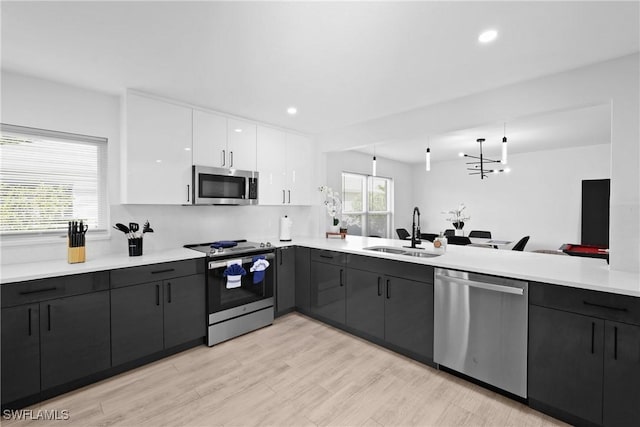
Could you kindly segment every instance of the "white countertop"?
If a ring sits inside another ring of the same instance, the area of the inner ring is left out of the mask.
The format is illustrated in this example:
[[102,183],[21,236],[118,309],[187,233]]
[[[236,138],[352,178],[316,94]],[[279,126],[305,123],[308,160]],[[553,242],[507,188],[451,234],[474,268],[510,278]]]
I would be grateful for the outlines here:
[[3,264],[0,269],[0,283],[3,284],[52,277],[93,272],[167,262],[200,258],[204,258],[206,254],[183,248],[169,250],[146,252],[141,256],[130,257],[127,253],[106,255],[93,259],[89,259],[82,263],[70,264],[63,260],[9,264]]
[[[269,239],[275,247],[298,245],[312,248],[341,251],[349,253],[389,259],[500,276],[633,296],[640,297],[640,274],[611,270],[605,260],[601,259],[566,256],[475,247],[449,245],[445,254],[431,258],[421,258],[369,251],[362,248],[373,246],[391,246],[401,248],[411,242],[392,239],[371,238],[356,236],[348,236],[344,239],[319,237],[297,238],[290,242],[280,242]],[[0,272],[0,284],[50,277],[83,273],[205,257],[204,253],[182,248],[148,253],[138,257],[130,257],[126,254],[116,254],[88,260],[84,263],[69,264],[65,261],[49,261],[2,265]],[[425,242],[420,245],[426,252],[434,252],[431,242]]]
[[[438,267],[455,269],[506,277],[626,295],[640,297],[640,274],[611,270],[604,259],[525,252],[476,247],[449,245],[445,254],[431,258],[421,258],[363,250],[362,248],[372,246],[392,246],[401,248],[410,245],[409,241],[351,236],[347,236],[345,240],[334,238],[298,238],[288,244],[321,249],[333,250],[369,256],[423,264]],[[435,252],[430,242],[423,242],[420,246],[429,252]],[[282,245],[278,241],[275,245]]]

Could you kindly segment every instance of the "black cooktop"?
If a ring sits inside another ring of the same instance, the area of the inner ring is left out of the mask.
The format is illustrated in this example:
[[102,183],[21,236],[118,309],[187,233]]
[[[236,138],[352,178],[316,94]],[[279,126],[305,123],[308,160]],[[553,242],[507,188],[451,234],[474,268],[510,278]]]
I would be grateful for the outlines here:
[[211,258],[227,256],[233,256],[241,254],[260,252],[267,252],[274,249],[270,242],[249,242],[246,240],[234,240],[230,241],[223,241],[183,245],[184,247],[190,249],[205,253]]

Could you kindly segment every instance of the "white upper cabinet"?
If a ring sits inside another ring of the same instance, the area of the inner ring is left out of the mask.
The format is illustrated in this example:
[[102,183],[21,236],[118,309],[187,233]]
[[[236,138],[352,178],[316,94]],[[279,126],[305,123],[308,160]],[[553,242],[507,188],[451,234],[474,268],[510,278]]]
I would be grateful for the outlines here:
[[227,145],[227,118],[222,116],[195,109],[193,111],[193,165],[216,167],[229,167],[227,161],[228,154]]
[[236,119],[229,118],[205,111],[193,109],[193,165],[240,169],[245,170],[256,170],[256,124]]
[[191,204],[192,128],[192,108],[158,100],[134,93],[127,93],[125,103],[125,131],[121,153],[121,200],[123,204]]
[[264,205],[311,205],[311,179],[313,171],[312,142],[309,138],[258,125],[257,164],[259,175],[259,204]]
[[256,163],[256,141],[257,127],[255,123],[229,118],[227,121],[227,131],[228,167],[237,169],[255,171],[257,166]]

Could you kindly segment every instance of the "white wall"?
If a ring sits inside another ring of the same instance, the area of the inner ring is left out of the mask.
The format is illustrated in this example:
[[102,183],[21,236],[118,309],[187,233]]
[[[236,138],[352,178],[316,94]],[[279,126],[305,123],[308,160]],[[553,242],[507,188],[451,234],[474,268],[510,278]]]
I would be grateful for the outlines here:
[[629,56],[533,80],[390,116],[331,132],[320,137],[321,148],[326,151],[336,151],[393,139],[412,138],[418,136],[443,134],[451,131],[470,128],[488,123],[502,122],[552,111],[560,111],[585,106],[610,103],[612,107],[611,160],[611,198],[610,255],[611,269],[635,272],[640,271],[640,73],[640,54]]
[[[205,242],[220,239],[242,238],[275,241],[278,237],[280,216],[289,215],[293,220],[293,237],[315,235],[318,231],[318,210],[311,207],[231,206],[187,206],[119,205],[120,105],[119,97],[78,88],[24,75],[2,71],[2,100],[1,121],[5,123],[103,137],[108,138],[108,187],[110,210],[109,224],[150,221],[155,234],[145,236],[144,252],[179,247],[187,243]],[[2,263],[15,263],[35,260],[66,259],[66,241],[62,239],[47,242],[15,244],[3,240],[1,249]],[[105,239],[96,240],[88,236],[87,259],[105,254],[126,251],[126,241],[123,234],[110,229],[111,234]]]
[[425,172],[423,167],[414,166],[413,175],[416,186],[416,200],[423,214],[423,232],[438,232],[453,226],[446,220],[449,216],[440,212],[455,209],[461,202],[467,206],[465,213],[472,217],[464,226],[465,234],[474,229],[491,231],[494,238],[516,241],[527,235],[531,236],[525,250],[548,249],[558,249],[562,243],[580,243],[581,211],[581,180],[586,179],[601,179],[610,177],[610,144],[511,155],[508,160],[511,171],[507,174],[490,175],[482,181],[477,175],[468,175],[464,158],[454,161],[433,163],[431,172]]
[[[412,171],[409,165],[377,156],[377,176],[393,178],[394,184],[393,198],[394,202],[394,213],[392,230],[390,238],[396,238],[395,228],[402,228],[411,229],[411,216],[413,207],[414,193]],[[341,172],[349,172],[370,175],[372,171],[372,157],[362,153],[353,151],[344,151],[340,152],[326,153],[326,179],[327,185],[336,191],[341,192]],[[329,223],[328,217],[325,213],[325,219],[327,226]]]

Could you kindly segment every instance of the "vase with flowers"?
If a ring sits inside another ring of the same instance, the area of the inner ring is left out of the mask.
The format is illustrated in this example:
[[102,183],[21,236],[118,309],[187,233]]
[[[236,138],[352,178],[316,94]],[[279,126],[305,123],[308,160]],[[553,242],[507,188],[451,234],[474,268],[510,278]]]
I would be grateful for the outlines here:
[[340,231],[340,217],[342,209],[342,203],[340,199],[340,195],[338,192],[334,191],[329,187],[324,185],[319,187],[319,191],[323,194],[324,198],[324,204],[327,210],[328,215],[331,219],[329,229],[330,232],[336,232],[336,233]]
[[462,202],[457,208],[444,213],[450,214],[450,217],[446,220],[451,222],[455,230],[455,235],[463,236],[463,228],[466,221],[470,220],[470,216],[469,216],[464,213],[466,207]]

